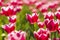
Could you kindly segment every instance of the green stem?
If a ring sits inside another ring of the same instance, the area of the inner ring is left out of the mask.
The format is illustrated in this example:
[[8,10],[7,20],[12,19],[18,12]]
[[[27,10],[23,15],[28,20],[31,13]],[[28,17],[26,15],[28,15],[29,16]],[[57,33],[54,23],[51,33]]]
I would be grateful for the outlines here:
[[[4,40],[5,37],[3,35],[2,40]],[[2,31],[3,34],[4,32],[4,31],[1,27]]]
[[52,40],[52,37],[53,33],[51,33],[51,40]]
[[56,38],[56,32],[54,32],[54,38]]
[[58,35],[59,37],[60,39],[60,34]]

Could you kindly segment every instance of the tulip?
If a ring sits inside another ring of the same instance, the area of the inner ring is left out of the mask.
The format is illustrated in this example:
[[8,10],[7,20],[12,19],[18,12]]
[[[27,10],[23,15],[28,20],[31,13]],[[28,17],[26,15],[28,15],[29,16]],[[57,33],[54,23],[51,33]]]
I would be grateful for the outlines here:
[[44,22],[38,22],[38,24],[39,28],[43,28],[44,26]]
[[10,33],[9,33],[7,37],[8,37],[8,40],[26,40],[26,33],[23,31],[15,31],[17,30],[13,31]]
[[38,0],[23,0],[24,4],[30,5],[34,5]]
[[21,0],[10,0],[10,4],[14,6],[21,5],[23,5],[23,1]]
[[51,12],[55,12],[57,7],[58,7],[59,1],[54,1],[47,4],[49,4],[49,8],[53,11]]
[[49,3],[49,8],[54,9],[58,7],[59,1],[54,1]]
[[50,33],[47,29],[45,30],[42,28],[41,28],[37,31],[38,32],[34,31],[34,37],[38,40],[49,40],[49,37]]
[[16,15],[12,15],[14,16],[8,17],[9,22],[11,23],[15,23],[16,21]]
[[17,11],[15,12],[20,12],[22,8],[22,6],[16,6],[14,9]]
[[29,0],[30,4],[34,4],[39,0]]
[[55,15],[58,20],[60,20],[60,12],[56,12]]
[[38,10],[43,4],[44,6],[44,3],[42,2],[36,2],[35,5]]
[[36,9],[31,6],[29,8],[33,13],[37,13],[37,9]]
[[49,20],[50,19],[45,19],[44,22],[44,23],[47,27]]
[[48,20],[54,19],[54,14],[51,12],[49,12],[45,14],[44,17],[46,19],[50,19]]
[[48,10],[48,5],[46,4],[42,6],[40,6],[42,7],[38,9],[43,13],[47,12]]
[[0,0],[0,6],[4,6],[3,5],[4,0]]
[[2,13],[3,15],[8,16],[16,15],[16,9],[15,11],[13,6],[8,6],[6,7],[2,7]]
[[49,31],[54,32],[58,30],[58,25],[59,25],[58,21],[50,20],[48,21],[46,26]]
[[33,15],[28,14],[27,13],[26,18],[31,24],[35,24],[33,23],[37,22],[38,18],[38,14],[36,13],[31,14]]
[[58,28],[58,32],[60,35],[60,25]]
[[15,27],[14,24],[10,23],[8,24],[2,26],[2,28],[8,33],[12,33],[10,32],[14,31]]

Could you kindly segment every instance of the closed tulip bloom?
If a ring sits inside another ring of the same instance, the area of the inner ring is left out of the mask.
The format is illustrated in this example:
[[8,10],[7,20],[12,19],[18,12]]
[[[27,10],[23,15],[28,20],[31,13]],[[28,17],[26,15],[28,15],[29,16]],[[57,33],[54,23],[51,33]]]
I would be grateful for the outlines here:
[[14,31],[15,27],[15,25],[11,23],[7,24],[2,26],[2,28],[8,33],[12,33],[10,32]]
[[49,40],[49,37],[50,33],[47,29],[45,30],[42,28],[41,28],[37,31],[38,32],[34,31],[34,37],[38,40]]
[[59,25],[58,21],[50,20],[49,21],[46,26],[49,31],[54,32],[58,30],[58,25]]
[[28,14],[27,13],[26,18],[31,24],[35,24],[33,23],[37,22],[38,18],[38,14],[36,13],[31,14],[33,15]]
[[9,33],[7,37],[8,37],[8,40],[26,40],[26,32],[22,31],[15,31],[17,30],[13,31],[10,33]]

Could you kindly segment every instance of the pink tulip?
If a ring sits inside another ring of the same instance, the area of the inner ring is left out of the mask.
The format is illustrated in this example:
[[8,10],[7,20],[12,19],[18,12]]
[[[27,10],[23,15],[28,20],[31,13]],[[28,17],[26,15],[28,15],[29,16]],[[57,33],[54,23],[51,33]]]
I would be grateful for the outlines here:
[[8,16],[16,15],[16,9],[15,11],[13,6],[8,6],[6,7],[2,7],[2,14]]
[[58,5],[59,1],[54,1],[49,3],[49,8],[54,9],[58,7]]
[[14,6],[21,5],[23,5],[23,1],[21,0],[10,0],[10,4]]
[[23,0],[24,4],[30,5],[34,5],[38,0]]
[[0,0],[0,6],[4,6],[3,5],[4,0]]
[[60,35],[60,25],[58,28],[58,32]]
[[46,4],[42,6],[40,6],[42,7],[38,9],[43,13],[47,12],[48,10],[48,5]]
[[15,12],[20,12],[22,8],[22,6],[16,6],[14,9],[17,11]]
[[44,22],[38,22],[39,29],[40,28],[44,28]]
[[34,37],[38,40],[49,40],[49,38],[50,32],[47,30],[43,30],[45,29],[41,28],[37,31],[38,32],[34,31]]
[[58,30],[58,23],[59,25],[58,21],[50,20],[48,21],[46,26],[49,31],[54,32]]
[[54,14],[51,12],[49,12],[45,14],[44,17],[46,19],[50,19],[48,20],[54,19]]
[[7,37],[8,37],[8,40],[26,40],[26,33],[23,31],[11,31],[13,32],[9,33]]
[[12,15],[14,16],[8,17],[9,22],[11,23],[15,23],[16,21],[16,15]]
[[27,13],[26,18],[31,24],[35,24],[33,23],[37,22],[38,18],[38,14],[36,13],[31,14],[33,15],[28,14]]
[[44,3],[42,2],[36,2],[35,5],[38,10],[43,4],[44,6]]
[[60,20],[60,12],[57,11],[55,14],[56,18]]
[[3,27],[2,28],[8,33],[12,33],[10,32],[14,31],[15,27],[15,25],[11,23],[9,24],[3,25]]

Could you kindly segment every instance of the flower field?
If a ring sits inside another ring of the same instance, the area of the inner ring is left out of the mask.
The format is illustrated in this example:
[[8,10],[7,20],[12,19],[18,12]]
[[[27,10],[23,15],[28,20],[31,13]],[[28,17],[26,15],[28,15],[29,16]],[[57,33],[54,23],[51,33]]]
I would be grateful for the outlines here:
[[0,0],[0,40],[60,40],[60,0]]

